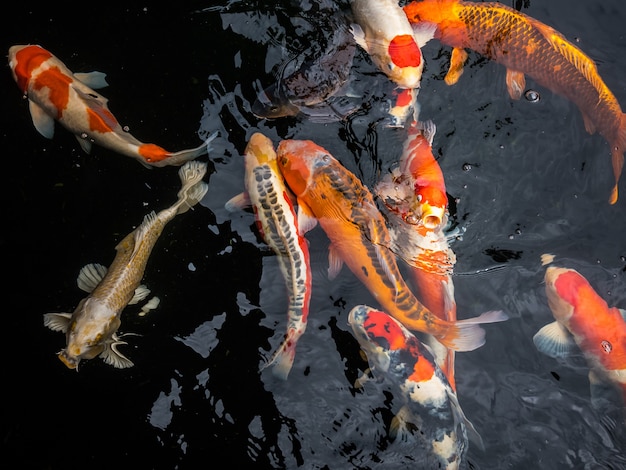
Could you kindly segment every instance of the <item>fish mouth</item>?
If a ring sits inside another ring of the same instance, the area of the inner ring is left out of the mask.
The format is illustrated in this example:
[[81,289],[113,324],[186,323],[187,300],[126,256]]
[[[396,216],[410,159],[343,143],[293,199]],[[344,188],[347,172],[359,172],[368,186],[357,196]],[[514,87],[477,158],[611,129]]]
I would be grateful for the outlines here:
[[58,353],[58,358],[70,369],[74,369],[78,370],[78,365],[80,361],[80,358],[70,357],[68,355],[66,350],[62,351]]

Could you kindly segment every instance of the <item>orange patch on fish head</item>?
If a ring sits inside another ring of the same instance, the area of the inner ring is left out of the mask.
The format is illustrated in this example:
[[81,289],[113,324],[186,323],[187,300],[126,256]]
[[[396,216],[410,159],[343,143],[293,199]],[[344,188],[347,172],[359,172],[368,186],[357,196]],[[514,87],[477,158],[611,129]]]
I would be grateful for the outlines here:
[[398,35],[391,40],[388,47],[388,53],[393,63],[400,68],[411,67],[419,67],[422,62],[422,55],[420,50],[412,35]]
[[310,146],[301,141],[283,140],[278,144],[277,153],[278,168],[285,179],[290,189],[297,195],[301,195],[306,192],[307,187],[312,177],[311,161],[309,156]]
[[586,284],[586,280],[575,271],[569,269],[550,266],[547,269],[544,278],[546,286],[546,292],[549,306],[553,313],[555,319],[563,321],[569,320],[574,310],[574,306],[573,300],[577,297],[581,278]]
[[40,67],[42,63],[51,58],[52,54],[39,46],[33,45],[27,46],[12,46],[9,50],[10,63],[14,76],[20,89],[24,92],[26,92],[34,70]]
[[403,348],[406,342],[404,332],[397,322],[393,320],[390,316],[383,312],[371,309],[363,323],[363,327],[367,333],[371,341],[376,343],[380,343],[381,339],[386,341],[388,345],[383,345],[391,350],[395,350]]
[[139,155],[143,157],[147,163],[159,162],[167,158],[171,155],[168,151],[161,147],[155,144],[141,144],[138,149]]

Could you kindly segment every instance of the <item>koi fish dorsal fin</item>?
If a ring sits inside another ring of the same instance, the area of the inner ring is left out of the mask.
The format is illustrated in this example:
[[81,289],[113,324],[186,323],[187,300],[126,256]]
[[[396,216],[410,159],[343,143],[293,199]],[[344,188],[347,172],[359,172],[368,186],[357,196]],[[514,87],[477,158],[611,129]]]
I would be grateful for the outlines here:
[[70,313],[48,313],[44,315],[44,325],[54,331],[58,331],[66,334],[72,314]]
[[577,47],[566,39],[563,35],[551,27],[531,18],[529,20],[533,26],[537,29],[552,46],[557,51],[571,63],[585,78],[590,83],[591,83],[602,97],[608,90],[599,75],[595,63],[583,52]]
[[567,329],[558,322],[554,321],[541,328],[533,337],[533,341],[537,349],[548,356],[555,358],[564,358],[569,356],[574,352],[579,351],[574,339]]
[[74,77],[83,83],[91,88],[96,89],[107,87],[109,85],[106,79],[106,74],[101,72],[93,71],[94,72],[80,73],[74,73]]
[[80,270],[77,282],[78,287],[85,292],[91,293],[102,280],[108,271],[107,267],[97,263],[92,263],[85,266]]

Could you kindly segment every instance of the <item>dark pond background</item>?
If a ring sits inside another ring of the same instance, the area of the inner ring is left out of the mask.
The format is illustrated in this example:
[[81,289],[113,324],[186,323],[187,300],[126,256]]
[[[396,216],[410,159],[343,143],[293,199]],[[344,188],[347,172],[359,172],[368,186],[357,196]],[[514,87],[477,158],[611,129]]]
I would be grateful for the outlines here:
[[[362,109],[345,122],[316,123],[302,117],[262,122],[248,112],[258,89],[273,82],[272,74],[290,50],[317,41],[327,32],[323,16],[298,15],[314,2],[232,1],[228,2],[177,2],[159,6],[90,4],[32,6],[25,2],[3,7],[0,32],[3,51],[14,44],[37,43],[53,52],[75,72],[97,70],[107,73],[110,86],[102,91],[115,115],[137,138],[176,150],[195,146],[210,133],[220,132],[210,156],[209,192],[201,206],[171,221],[153,252],[143,281],[162,301],[158,308],[143,318],[132,305],[124,311],[121,331],[137,333],[124,350],[136,365],[119,371],[94,358],[77,372],[66,369],[55,355],[64,345],[64,336],[43,327],[42,314],[73,310],[83,295],[74,282],[81,267],[90,262],[111,263],[117,242],[140,223],[146,213],[170,206],[179,188],[177,168],[146,169],[135,161],[96,147],[90,156],[82,153],[74,137],[59,126],[51,142],[38,135],[7,65],[1,76],[2,116],[1,139],[3,225],[0,243],[4,259],[0,463],[3,468],[45,469],[106,468],[186,469],[193,468],[429,468],[422,448],[388,440],[386,431],[397,406],[385,382],[357,390],[351,386],[366,366],[347,325],[347,314],[354,304],[374,301],[347,269],[332,283],[326,279],[327,240],[319,228],[309,234],[315,283],[308,328],[299,345],[289,380],[281,382],[258,366],[282,338],[286,322],[284,289],[276,261],[255,235],[251,213],[227,214],[222,204],[243,189],[242,151],[250,134],[259,130],[277,142],[282,138],[314,139],[370,185],[398,159],[404,131],[376,124],[390,89],[361,49],[356,54],[353,73],[354,85],[363,92]],[[505,91],[504,68],[471,52],[464,76],[451,88],[443,82],[451,50],[433,40],[423,48],[426,64],[420,95],[421,117],[437,123],[434,147],[446,179],[452,218],[463,236],[452,245],[457,257],[455,284],[459,317],[466,318],[491,309],[505,309],[511,320],[487,327],[487,344],[476,351],[458,354],[456,372],[460,404],[485,441],[486,451],[470,446],[465,468],[626,468],[624,418],[617,406],[597,411],[590,404],[587,370],[581,358],[560,362],[537,353],[531,336],[553,318],[546,304],[540,255],[547,252],[584,274],[610,304],[626,308],[626,184],[616,205],[606,203],[612,182],[608,144],[599,136],[587,136],[576,106],[528,81],[527,87],[540,93],[541,100],[512,102]],[[626,8],[621,0],[504,2],[562,31],[597,62],[600,74],[622,104],[626,107]]]

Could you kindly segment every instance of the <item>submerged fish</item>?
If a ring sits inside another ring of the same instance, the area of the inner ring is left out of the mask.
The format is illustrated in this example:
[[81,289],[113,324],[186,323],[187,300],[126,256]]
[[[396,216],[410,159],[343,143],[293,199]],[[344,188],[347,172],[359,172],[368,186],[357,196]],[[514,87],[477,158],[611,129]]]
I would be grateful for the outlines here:
[[[555,321],[543,327],[534,335],[533,340],[538,350],[551,357],[567,357],[582,351],[590,368],[589,375],[593,397],[603,384],[613,384],[621,394],[626,405],[626,311],[613,307],[608,307],[607,302],[595,291],[586,278],[574,269],[552,266],[548,266],[544,275],[548,303],[554,317]],[[544,254],[544,264],[552,261],[552,256]]]
[[83,73],[73,73],[55,55],[38,45],[15,45],[9,48],[9,63],[13,76],[21,90],[27,98],[33,123],[38,132],[45,137],[51,139],[54,133],[55,120],[75,135],[82,149],[89,154],[93,143],[138,160],[146,166],[160,167],[170,165],[179,166],[208,152],[208,141],[193,149],[171,152],[151,143],[143,143],[124,130],[108,108],[108,100],[93,90],[108,86],[104,74],[99,72]]
[[[442,372],[437,365],[430,349],[422,343],[398,321],[385,313],[365,305],[358,305],[350,311],[348,321],[356,338],[367,357],[372,375],[378,379],[386,379],[393,387],[393,392],[403,405],[392,421],[390,431],[391,437],[399,437],[406,440],[413,434],[431,449],[433,457],[438,461],[431,468],[458,469],[465,455],[468,445],[468,433],[482,449],[482,440],[471,423],[465,416],[460,406],[455,392]],[[370,377],[366,374],[356,385],[360,385]]]
[[450,322],[439,318],[422,305],[412,293],[400,273],[394,255],[390,250],[390,236],[383,217],[377,207],[369,190],[360,182],[356,176],[340,164],[327,150],[309,140],[284,140],[279,143],[277,150],[279,168],[287,184],[296,196],[298,205],[298,216],[302,221],[300,226],[309,229],[318,221],[331,242],[329,257],[329,274],[331,278],[336,276],[344,262],[386,311],[411,329],[431,334],[446,347],[456,350],[472,350],[484,344],[484,331],[478,324],[502,321],[508,317],[501,311],[487,312],[476,318]]
[[106,363],[118,368],[132,367],[133,363],[116,349],[119,345],[126,344],[117,333],[121,323],[121,313],[126,306],[137,302],[147,295],[146,288],[140,285],[149,256],[165,225],[177,215],[187,211],[202,199],[208,188],[207,184],[201,180],[207,171],[207,164],[194,161],[185,163],[179,171],[182,186],[178,194],[178,200],[170,207],[157,213],[153,211],[146,216],[140,226],[127,235],[116,247],[116,256],[108,269],[99,265],[89,265],[80,272],[79,287],[91,293],[82,299],[73,313],[49,313],[44,315],[44,325],[55,331],[60,331],[66,334],[66,346],[59,354],[60,359],[69,369],[78,369],[79,363],[83,360],[91,359],[99,355]]
[[432,32],[425,29],[420,30],[419,35],[415,33],[407,19],[406,15],[396,0],[350,0],[351,8],[354,19],[353,32],[356,41],[369,55],[376,66],[401,88],[419,88],[424,64],[420,47],[432,38]]
[[[448,219],[447,197],[443,173],[432,153],[432,141],[436,128],[432,121],[420,122],[414,121],[408,129],[408,135],[398,164],[376,184],[374,191],[388,211],[387,217],[391,239],[391,250],[409,266],[409,272],[419,300],[438,317],[448,321],[456,321],[456,305],[452,275],[456,257],[450,248],[444,228]],[[451,385],[455,390],[454,366],[455,352],[435,342],[430,343],[438,363]]]
[[598,131],[608,142],[611,148],[612,162],[615,181],[609,200],[612,205],[618,200],[618,182],[622,171],[626,144],[626,119],[617,100],[598,74],[596,65],[587,55],[557,31],[533,18],[498,2],[470,2],[455,0],[423,0],[411,2],[404,6],[404,11],[416,30],[436,26],[435,38],[444,44],[453,47],[450,67],[444,81],[450,85],[456,83],[463,72],[464,61],[468,58],[465,49],[471,49],[505,66],[507,88],[512,99],[520,99],[525,87],[525,74],[543,86],[575,103],[581,112],[587,132],[592,134]]
[[227,208],[252,206],[255,214],[257,227],[264,240],[276,254],[283,277],[286,283],[289,300],[287,332],[282,343],[277,349],[266,366],[274,365],[273,371],[276,376],[286,379],[292,367],[295,355],[297,342],[306,329],[311,293],[311,280],[310,257],[307,242],[300,231],[295,210],[292,203],[290,193],[277,166],[275,150],[271,140],[261,133],[256,133],[251,136],[245,151],[245,192],[227,201]]
[[333,108],[334,104],[330,100],[347,84],[352,66],[356,45],[349,28],[341,15],[336,14],[328,20],[332,28],[321,40],[321,50],[314,48],[304,54],[305,58],[296,70],[282,76],[292,60],[288,61],[281,69],[281,73],[276,82],[263,90],[252,105],[251,110],[258,117],[272,119],[287,116],[294,116],[302,112],[313,115],[318,114],[341,115],[349,111],[338,108]]

